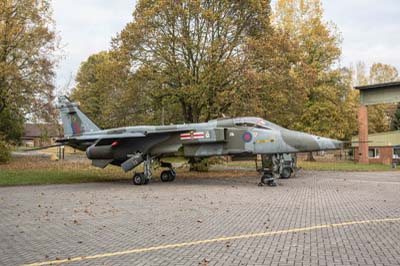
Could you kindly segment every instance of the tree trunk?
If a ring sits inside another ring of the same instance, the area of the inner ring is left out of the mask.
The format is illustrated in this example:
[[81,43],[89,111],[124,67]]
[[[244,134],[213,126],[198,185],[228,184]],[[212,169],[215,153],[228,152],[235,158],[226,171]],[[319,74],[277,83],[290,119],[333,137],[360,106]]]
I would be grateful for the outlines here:
[[2,98],[0,98],[0,113],[4,110],[5,106],[5,100]]
[[312,162],[316,161],[314,157],[312,152],[309,152],[307,156],[306,161],[311,161]]

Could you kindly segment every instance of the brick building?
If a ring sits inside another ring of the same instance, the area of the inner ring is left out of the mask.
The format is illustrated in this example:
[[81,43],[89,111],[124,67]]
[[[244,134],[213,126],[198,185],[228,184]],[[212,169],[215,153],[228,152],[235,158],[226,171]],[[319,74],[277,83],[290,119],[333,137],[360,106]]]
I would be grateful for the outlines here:
[[22,142],[23,146],[32,147],[37,147],[54,144],[54,140],[60,136],[60,129],[56,125],[48,124],[36,124],[26,123],[24,129],[24,133],[22,138]]
[[[390,131],[392,132],[387,132],[371,134],[368,135],[368,159],[369,163],[381,164],[390,165],[394,162],[399,165],[400,159],[400,131]],[[354,151],[354,158],[357,162],[359,159],[360,153],[359,151],[358,137],[352,137],[352,147]]]

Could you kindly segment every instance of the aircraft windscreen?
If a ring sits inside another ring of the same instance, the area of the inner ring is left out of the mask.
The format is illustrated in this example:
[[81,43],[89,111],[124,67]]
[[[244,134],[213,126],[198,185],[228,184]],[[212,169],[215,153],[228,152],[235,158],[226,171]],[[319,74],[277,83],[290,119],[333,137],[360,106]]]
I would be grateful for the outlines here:
[[245,127],[257,128],[266,129],[270,130],[271,129],[263,125],[261,125],[254,123],[248,122],[244,122],[242,123],[235,123],[236,126]]
[[284,129],[284,128],[278,125],[273,123],[266,120],[262,120],[264,124],[263,125],[270,128],[280,129]]
[[283,128],[273,123],[263,119],[259,118],[254,118],[250,117],[252,118],[245,118],[240,121],[238,121],[235,123],[237,126],[250,127],[264,129],[268,130],[275,129],[283,129]]

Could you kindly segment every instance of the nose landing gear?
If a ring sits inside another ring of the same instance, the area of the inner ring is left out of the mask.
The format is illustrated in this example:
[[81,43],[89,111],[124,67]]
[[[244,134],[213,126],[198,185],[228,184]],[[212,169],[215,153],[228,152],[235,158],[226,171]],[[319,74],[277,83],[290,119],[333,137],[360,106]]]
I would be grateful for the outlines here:
[[261,157],[261,168],[257,170],[262,173],[261,179],[260,186],[265,185],[271,186],[272,187],[277,186],[277,184],[275,180],[275,176],[277,175],[277,161],[278,161],[275,155],[268,155],[262,154]]
[[261,184],[263,184],[273,187],[277,186],[277,184],[274,177],[272,173],[263,173],[262,177],[261,178]]
[[262,166],[258,171],[262,173],[260,185],[277,186],[276,179],[280,177],[284,179],[290,178],[296,167],[296,156],[289,154],[276,154],[270,155],[262,154],[261,157]]
[[[152,169],[151,165],[153,162],[153,158],[150,157],[150,155],[146,155],[144,160],[143,163],[144,172],[142,173],[135,173],[133,177],[133,184],[136,185],[145,185],[149,183],[151,178],[152,178]],[[165,162],[160,162],[160,166],[165,168],[169,168],[169,170],[166,170],[161,173],[160,178],[162,182],[171,182],[175,180],[176,174],[175,170],[173,168],[171,163]]]

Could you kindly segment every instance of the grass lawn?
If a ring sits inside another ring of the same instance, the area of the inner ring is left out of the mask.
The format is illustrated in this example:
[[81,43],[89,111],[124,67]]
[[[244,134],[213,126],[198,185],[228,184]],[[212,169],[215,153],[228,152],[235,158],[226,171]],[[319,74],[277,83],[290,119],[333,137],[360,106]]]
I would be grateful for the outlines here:
[[50,184],[63,184],[74,183],[97,182],[105,182],[116,181],[124,179],[128,179],[129,178],[122,173],[118,174],[112,174],[108,171],[101,172],[93,170],[79,170],[71,171],[51,169],[34,169],[30,170],[0,170],[0,186],[25,185]]
[[[366,165],[355,163],[351,161],[342,161],[334,162],[318,161],[314,162],[302,161],[298,160],[298,167],[299,167],[305,170],[329,171],[393,171],[399,169],[394,169],[390,166],[387,165],[373,164]],[[236,161],[222,164],[231,167],[255,168],[255,161]]]
[[[124,173],[120,168],[112,166],[102,169],[90,166],[90,160],[78,161],[52,161],[48,159],[27,157],[14,157],[11,162],[0,166],[0,186],[25,185],[54,184],[82,183],[89,182],[109,182],[125,180],[131,180],[132,176],[132,172]],[[221,161],[219,166],[227,167],[228,169],[221,171],[221,169],[207,172],[189,172],[187,166],[178,169],[178,174],[180,178],[205,178],[226,177],[247,176],[251,174],[250,172],[240,171],[229,169],[231,167],[238,167],[251,169],[255,169],[255,161],[225,162]],[[352,171],[385,171],[398,170],[384,165],[362,165],[351,162],[311,162],[299,161],[298,164],[302,169],[309,170]],[[154,173],[155,179],[159,176],[161,169],[157,169]],[[184,163],[185,161],[181,159],[179,160],[168,160],[176,163]]]
[[[22,157],[13,157],[11,162],[7,164],[0,164],[0,186],[29,185],[54,184],[86,183],[89,182],[112,182],[124,180],[132,181],[133,172],[124,173],[119,167],[111,166],[102,169],[91,166],[89,160],[77,161],[70,161],[66,160],[60,161],[53,161],[46,158]],[[200,178],[231,177],[247,175],[249,173],[235,171],[201,172],[189,172],[187,167],[178,168],[179,178]],[[163,168],[158,168],[153,171],[153,177],[157,180]],[[167,161],[182,164],[186,162],[184,159],[171,159],[169,157]],[[142,165],[135,170],[142,171]]]
[[125,174],[121,169],[114,167],[109,167],[105,169],[96,168],[91,166],[89,161],[79,162],[73,162],[63,161],[59,162],[41,158],[23,157],[14,157],[10,163],[6,164],[0,165],[0,186],[21,185],[48,184],[84,183],[85,182],[100,182],[115,181],[125,179],[131,179],[131,173]]
[[350,161],[338,162],[318,162],[299,161],[298,166],[305,170],[309,170],[332,171],[386,171],[397,170],[399,169],[395,169],[390,166],[386,165],[374,164],[369,164],[367,165],[355,163]]

